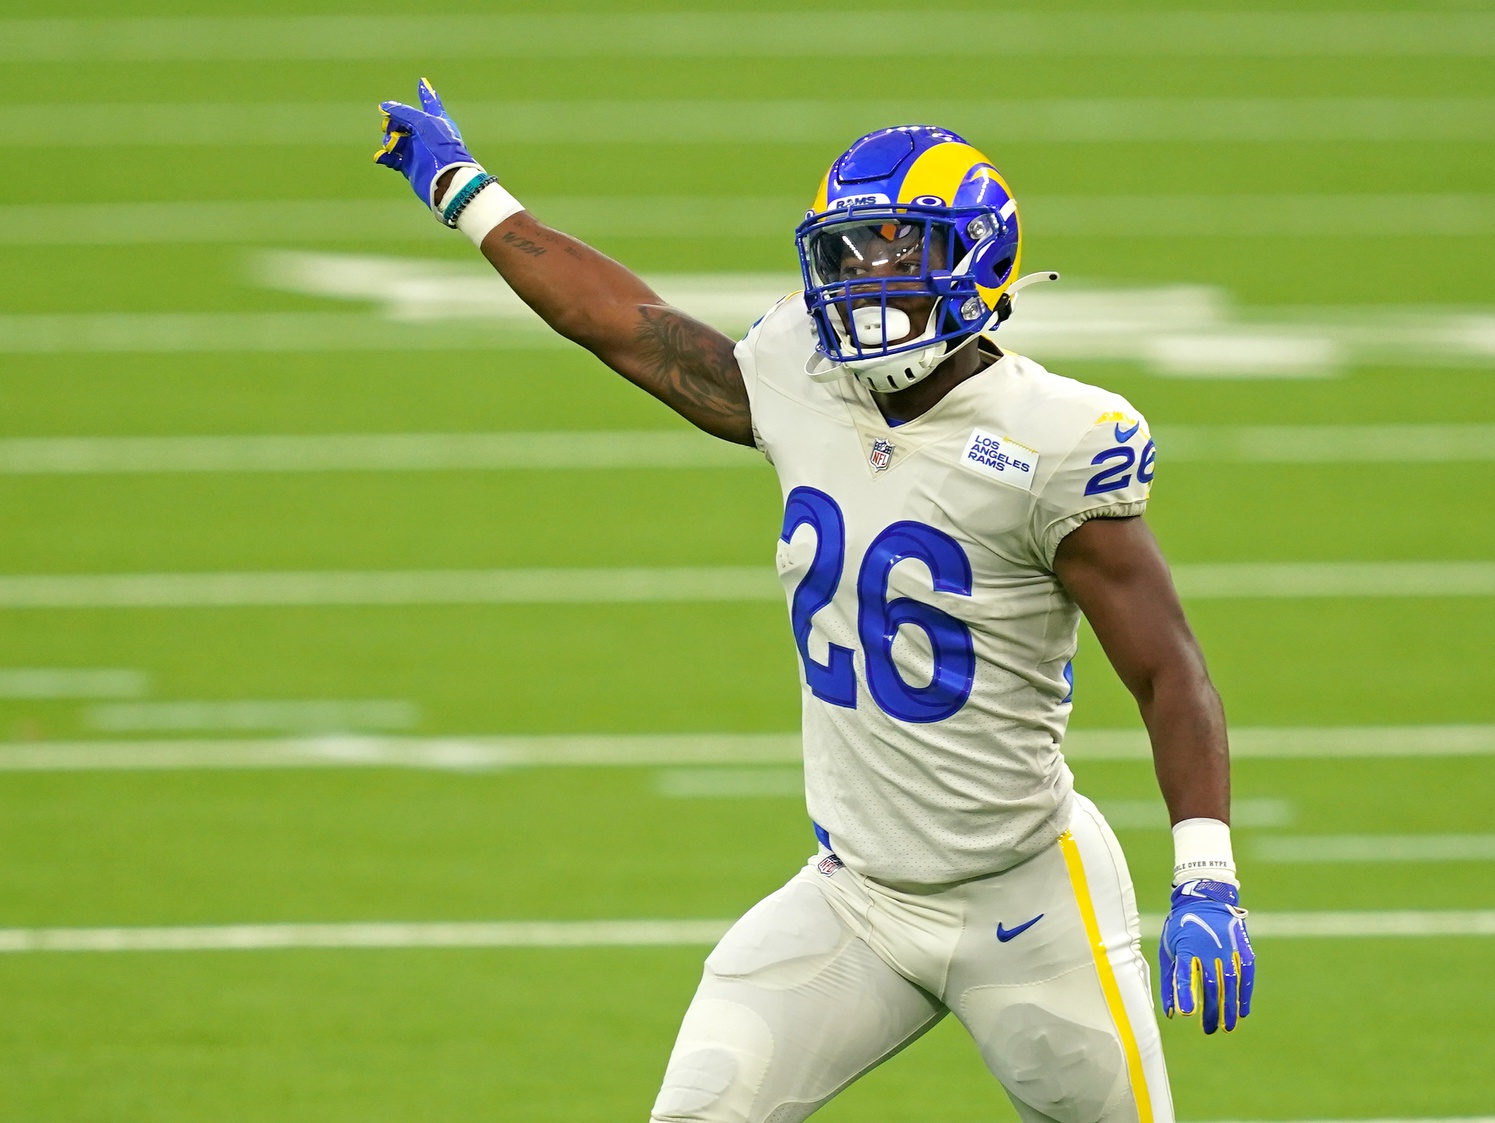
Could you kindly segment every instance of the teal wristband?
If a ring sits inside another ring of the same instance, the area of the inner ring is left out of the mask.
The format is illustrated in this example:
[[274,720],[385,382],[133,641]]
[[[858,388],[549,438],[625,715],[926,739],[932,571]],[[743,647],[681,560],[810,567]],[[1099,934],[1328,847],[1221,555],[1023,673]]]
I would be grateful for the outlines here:
[[498,183],[497,177],[490,174],[486,174],[474,178],[465,185],[442,210],[441,221],[450,228],[456,228],[458,218],[479,192],[491,184]]

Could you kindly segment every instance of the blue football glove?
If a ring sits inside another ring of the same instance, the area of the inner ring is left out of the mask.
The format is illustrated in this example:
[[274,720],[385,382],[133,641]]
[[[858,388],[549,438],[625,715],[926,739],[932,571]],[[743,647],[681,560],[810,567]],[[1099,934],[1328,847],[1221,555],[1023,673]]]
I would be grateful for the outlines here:
[[401,172],[407,179],[418,198],[441,218],[434,196],[435,186],[442,173],[451,168],[465,166],[480,167],[467,150],[457,126],[446,113],[438,96],[427,80],[422,78],[417,85],[421,110],[395,101],[383,101],[379,106],[383,114],[384,143],[375,156],[376,162]]
[[1170,912],[1165,923],[1159,949],[1161,991],[1165,1015],[1172,1017],[1176,1011],[1188,1017],[1201,1010],[1204,1033],[1213,1034],[1222,1024],[1227,1033],[1236,1027],[1238,1019],[1249,1015],[1254,979],[1254,954],[1245,926],[1246,911],[1238,906],[1239,891],[1227,882],[1189,881],[1172,890]]

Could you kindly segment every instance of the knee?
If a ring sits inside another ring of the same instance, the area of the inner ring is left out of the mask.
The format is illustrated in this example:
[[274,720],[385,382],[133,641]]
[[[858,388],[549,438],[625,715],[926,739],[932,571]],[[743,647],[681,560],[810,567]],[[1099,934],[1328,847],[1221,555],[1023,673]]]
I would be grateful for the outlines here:
[[1083,1008],[1047,1001],[1055,995],[998,993],[1008,988],[993,988],[967,994],[962,1012],[977,1040],[986,1063],[1012,1096],[1057,1123],[1099,1123],[1127,1093],[1128,1074],[1125,1056],[1113,1025]]
[[734,1108],[732,1090],[737,1086],[740,1067],[737,1056],[730,1049],[719,1047],[701,1047],[672,1058],[662,1087],[651,1114],[653,1123],[713,1123],[746,1119],[746,1114]]
[[729,1000],[710,1000],[693,1004],[670,1059],[662,1086],[651,1114],[653,1123],[747,1123],[773,1054],[773,1035],[766,1021],[753,1010]]
[[994,1044],[1006,1070],[1006,1084],[1013,1093],[1041,1113],[1062,1123],[1097,1123],[1124,1090],[1126,1072],[1124,1058],[1113,1033],[1070,1020],[1039,1005],[1018,1004],[1010,1008],[1000,1022]]

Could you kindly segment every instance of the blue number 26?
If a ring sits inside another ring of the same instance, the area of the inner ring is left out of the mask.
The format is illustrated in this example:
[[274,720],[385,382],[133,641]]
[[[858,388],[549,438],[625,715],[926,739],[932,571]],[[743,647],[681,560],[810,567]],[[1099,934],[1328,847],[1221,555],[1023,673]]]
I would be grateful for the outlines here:
[[[886,599],[893,567],[905,559],[919,560],[929,570],[933,591],[970,596],[973,576],[968,558],[953,537],[922,523],[903,520],[886,528],[874,539],[863,558],[857,579],[858,635],[864,651],[869,692],[881,709],[896,719],[920,723],[938,722],[956,713],[970,696],[975,674],[974,644],[968,626],[940,608],[905,597]],[[808,651],[813,616],[831,602],[839,585],[845,560],[845,523],[839,507],[831,497],[810,487],[796,487],[787,499],[781,539],[787,543],[801,526],[808,524],[816,534],[816,548],[807,573],[795,590],[791,606],[792,629],[811,693],[829,703],[855,709],[857,692],[852,650],[831,643],[825,664],[814,661]],[[911,686],[900,674],[891,653],[900,627],[914,626],[926,633],[933,655],[933,676],[926,686]]]

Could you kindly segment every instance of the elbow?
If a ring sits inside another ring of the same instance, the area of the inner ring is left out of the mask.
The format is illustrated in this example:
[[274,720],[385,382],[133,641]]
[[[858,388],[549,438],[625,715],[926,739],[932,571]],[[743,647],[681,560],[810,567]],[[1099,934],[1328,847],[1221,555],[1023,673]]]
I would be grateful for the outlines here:
[[596,318],[584,302],[573,301],[551,307],[534,309],[551,329],[560,335],[586,347],[597,333]]
[[1218,696],[1202,657],[1176,659],[1139,669],[1135,674],[1125,676],[1125,684],[1139,706],[1144,712],[1163,699],[1212,699],[1218,702]]
[[552,330],[593,353],[600,353],[617,347],[620,341],[630,336],[629,315],[636,316],[635,305],[601,304],[584,300],[575,300],[540,313]]

